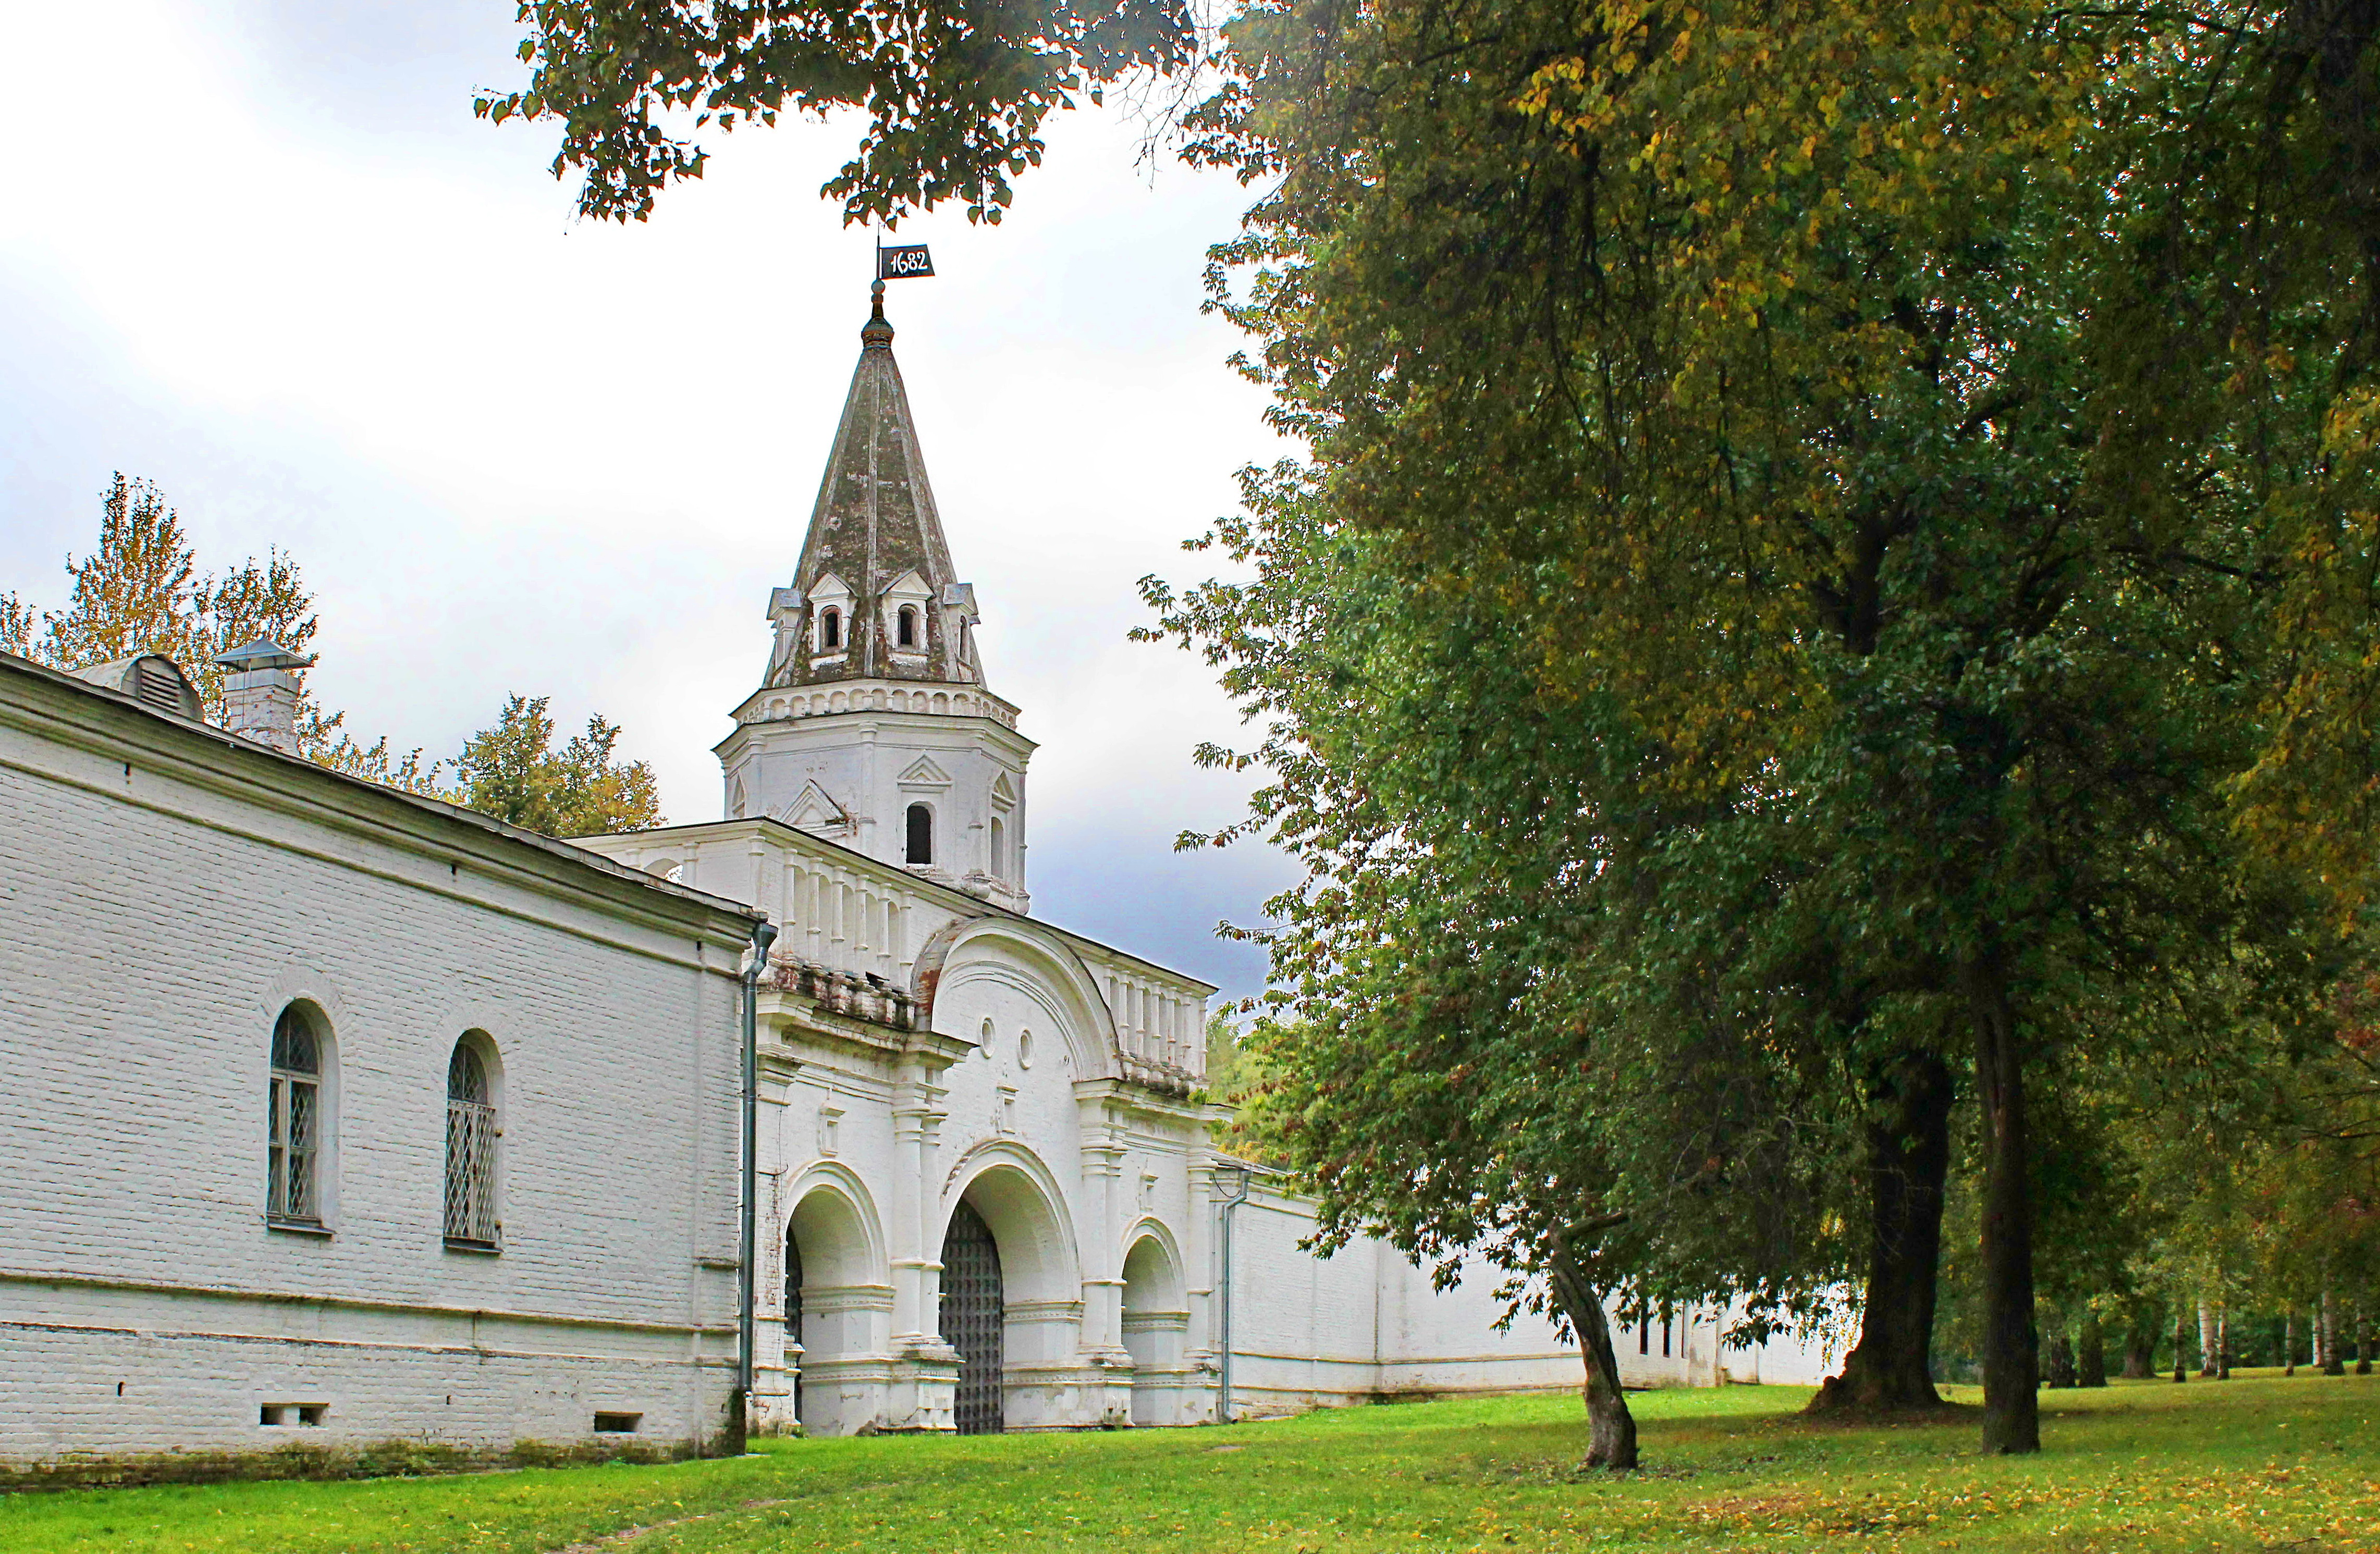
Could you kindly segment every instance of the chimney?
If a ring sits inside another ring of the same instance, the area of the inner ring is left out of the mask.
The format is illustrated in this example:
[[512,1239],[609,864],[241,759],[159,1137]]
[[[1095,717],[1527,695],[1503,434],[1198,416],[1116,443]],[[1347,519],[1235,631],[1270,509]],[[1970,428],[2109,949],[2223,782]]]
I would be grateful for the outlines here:
[[297,708],[299,691],[298,671],[311,666],[317,660],[294,653],[268,638],[261,638],[221,655],[213,662],[224,670],[224,727],[229,732],[270,746],[285,753],[295,753]]

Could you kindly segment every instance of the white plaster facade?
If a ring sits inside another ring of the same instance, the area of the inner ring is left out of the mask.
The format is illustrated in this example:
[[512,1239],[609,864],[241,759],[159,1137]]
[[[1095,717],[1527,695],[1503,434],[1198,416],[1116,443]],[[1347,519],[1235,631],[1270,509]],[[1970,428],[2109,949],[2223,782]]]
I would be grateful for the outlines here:
[[[907,869],[1022,912],[1030,906],[1025,889],[1026,769],[1035,744],[1015,731],[1016,709],[978,687],[929,688],[883,681],[858,681],[832,689],[763,688],[736,710],[736,730],[716,748],[723,766],[728,817],[770,816],[876,856],[899,858]],[[929,858],[907,864],[906,815],[911,806],[923,807],[929,818]]]
[[[759,1016],[764,1225],[758,1424],[828,1432],[949,1428],[957,1363],[935,1319],[944,1232],[962,1198],[982,1215],[998,1242],[1006,1287],[1004,1427],[1191,1424],[1214,1417],[1219,1373],[1217,1129],[1229,1114],[1201,1100],[1207,985],[766,818],[589,839],[585,844],[621,862],[760,907],[782,929]],[[1362,1240],[1330,1260],[1299,1248],[1313,1221],[1304,1202],[1260,1188],[1235,1211],[1234,1400],[1240,1414],[1346,1402],[1374,1394],[1530,1390],[1577,1385],[1578,1358],[1543,1322],[1525,1317],[1500,1333],[1487,1276],[1447,1294],[1390,1248]],[[799,1335],[787,1332],[787,1243],[802,1269]]]
[[[469,813],[382,790],[81,682],[0,655],[0,1466],[70,1459],[423,1441],[475,1451],[594,1439],[597,1413],[634,1418],[607,1438],[689,1451],[727,1430],[735,1328],[739,957],[754,922],[743,910]],[[443,1233],[448,1060],[465,1033],[477,1033],[497,1066],[499,1237],[493,1249],[449,1247]],[[276,1225],[267,1219],[268,1065],[277,1017],[296,1005],[322,1038],[318,1223]]]

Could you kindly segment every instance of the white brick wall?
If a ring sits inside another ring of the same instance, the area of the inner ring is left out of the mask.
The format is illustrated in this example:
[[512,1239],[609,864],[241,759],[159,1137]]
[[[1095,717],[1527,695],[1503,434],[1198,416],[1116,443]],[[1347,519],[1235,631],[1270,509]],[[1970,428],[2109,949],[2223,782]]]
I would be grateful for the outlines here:
[[[596,1407],[644,1413],[643,1436],[685,1440],[719,1428],[732,1380],[738,994],[733,973],[747,922],[735,910],[478,819],[414,805],[0,659],[0,1463],[67,1453],[270,1448],[301,1433],[259,1427],[261,1402],[330,1402],[315,1442],[417,1438],[481,1447],[585,1436]],[[329,1237],[271,1230],[263,1223],[266,1068],[274,1014],[294,998],[319,1007],[331,1031],[335,1118],[323,1167]],[[455,1038],[472,1027],[487,1032],[501,1057],[501,1256],[448,1251],[441,1237],[445,1070]]]

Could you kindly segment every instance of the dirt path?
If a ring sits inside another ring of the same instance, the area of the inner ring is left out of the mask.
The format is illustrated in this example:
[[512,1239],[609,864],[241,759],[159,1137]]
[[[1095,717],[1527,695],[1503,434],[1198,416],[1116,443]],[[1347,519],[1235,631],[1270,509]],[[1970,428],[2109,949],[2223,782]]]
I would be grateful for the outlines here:
[[628,1527],[548,1551],[547,1554],[612,1554],[633,1540],[657,1532],[795,1503],[789,1499],[750,1499],[733,1507]]

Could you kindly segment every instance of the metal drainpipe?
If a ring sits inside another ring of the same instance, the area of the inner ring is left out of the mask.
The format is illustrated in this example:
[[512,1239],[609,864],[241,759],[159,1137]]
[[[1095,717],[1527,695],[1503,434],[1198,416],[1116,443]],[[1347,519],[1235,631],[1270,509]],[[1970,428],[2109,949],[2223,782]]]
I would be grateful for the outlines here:
[[1225,1425],[1232,1421],[1232,1278],[1233,1210],[1248,1199],[1252,1175],[1245,1165],[1227,1168],[1237,1182],[1234,1193],[1220,1200],[1219,1299],[1220,1307],[1219,1323],[1220,1348],[1218,1422]]
[[755,925],[751,938],[751,956],[742,977],[744,993],[741,1107],[742,1156],[739,1221],[738,1384],[746,1435],[752,1429],[756,1372],[755,1338],[755,1273],[757,1200],[757,990],[778,929],[765,919]]

